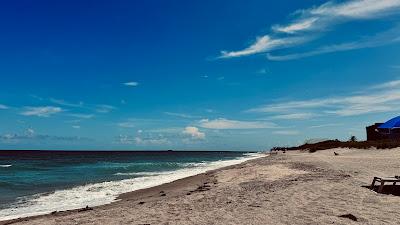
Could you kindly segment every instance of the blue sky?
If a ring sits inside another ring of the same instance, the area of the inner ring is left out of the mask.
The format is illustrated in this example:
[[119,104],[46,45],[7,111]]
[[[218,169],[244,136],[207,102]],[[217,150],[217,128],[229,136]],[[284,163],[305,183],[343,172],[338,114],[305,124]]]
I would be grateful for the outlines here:
[[0,14],[0,149],[132,149],[262,150],[277,145],[297,145],[309,139],[332,138],[346,139],[352,134],[364,140],[366,125],[387,120],[398,115],[400,99],[400,0],[298,1],[223,1],[24,1],[1,3]]

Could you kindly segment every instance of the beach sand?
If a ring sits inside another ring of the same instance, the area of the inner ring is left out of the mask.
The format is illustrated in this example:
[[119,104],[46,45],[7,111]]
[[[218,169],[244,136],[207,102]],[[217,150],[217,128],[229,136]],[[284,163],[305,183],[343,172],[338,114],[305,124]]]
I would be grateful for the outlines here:
[[[120,200],[111,204],[94,208],[90,210],[78,210],[54,213],[54,214],[2,222],[0,224],[36,224],[40,225],[55,224],[162,224],[168,225],[182,224],[269,224],[273,225],[288,224],[369,224],[373,225],[386,224],[400,224],[400,197],[391,195],[379,194],[364,187],[370,185],[373,176],[391,176],[400,174],[400,149],[383,150],[330,149],[313,153],[295,151],[273,155],[249,161],[241,164],[220,169],[155,187],[121,195]],[[346,214],[352,214],[357,218],[357,222],[347,218],[338,217]],[[333,151],[338,152],[340,156],[334,156]]]

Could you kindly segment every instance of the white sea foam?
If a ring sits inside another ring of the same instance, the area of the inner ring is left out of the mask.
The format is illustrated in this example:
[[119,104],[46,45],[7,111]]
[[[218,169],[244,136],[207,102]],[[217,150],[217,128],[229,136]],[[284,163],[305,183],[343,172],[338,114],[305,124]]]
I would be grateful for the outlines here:
[[164,171],[166,172],[135,172],[121,173],[117,173],[113,175],[120,176],[154,176],[161,175],[172,174],[177,171],[168,171],[170,172]]
[[[149,176],[164,175],[176,173],[176,169],[175,171],[169,171],[151,172],[128,172],[126,173],[120,172],[113,175],[120,176]],[[182,167],[186,168],[187,169],[195,167],[200,167],[207,166],[209,162],[199,162],[197,163],[180,163]]]
[[8,164],[4,165],[0,165],[0,168],[7,168],[13,166],[11,164]]
[[200,163],[193,167],[181,169],[174,171],[162,172],[155,174],[129,179],[91,184],[76,187],[69,189],[56,191],[50,194],[37,195],[27,200],[26,199],[9,208],[0,210],[0,220],[5,220],[38,215],[50,213],[54,211],[61,211],[81,208],[87,206],[97,206],[107,204],[116,201],[117,196],[124,193],[146,188],[152,187],[209,171],[227,166],[238,164],[251,159],[262,157],[261,154],[253,153],[255,154],[248,154],[243,157],[231,160],[224,160],[206,163]]

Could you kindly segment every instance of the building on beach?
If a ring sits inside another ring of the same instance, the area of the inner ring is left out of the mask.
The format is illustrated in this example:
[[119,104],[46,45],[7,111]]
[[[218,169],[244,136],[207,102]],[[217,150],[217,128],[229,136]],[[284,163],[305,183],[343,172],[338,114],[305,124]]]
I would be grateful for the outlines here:
[[393,139],[399,139],[400,141],[400,116],[393,118],[384,123],[376,123],[370,126],[366,127],[367,136],[367,140],[370,141],[378,140]]
[[380,133],[379,134],[378,128],[379,126],[383,124],[384,123],[376,123],[370,126],[366,127],[367,136],[367,140],[369,141],[378,140],[384,139]]

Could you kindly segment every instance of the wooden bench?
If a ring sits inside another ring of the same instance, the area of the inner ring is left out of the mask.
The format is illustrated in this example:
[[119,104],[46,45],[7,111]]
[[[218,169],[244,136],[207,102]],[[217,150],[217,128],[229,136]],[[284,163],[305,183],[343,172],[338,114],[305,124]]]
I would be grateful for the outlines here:
[[377,192],[380,193],[382,193],[385,183],[392,183],[393,185],[397,185],[395,184],[400,183],[400,176],[395,176],[393,177],[384,178],[378,177],[374,177],[373,181],[371,185],[371,189],[373,190],[376,182],[380,182],[380,184]]

